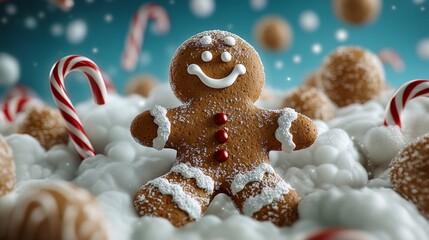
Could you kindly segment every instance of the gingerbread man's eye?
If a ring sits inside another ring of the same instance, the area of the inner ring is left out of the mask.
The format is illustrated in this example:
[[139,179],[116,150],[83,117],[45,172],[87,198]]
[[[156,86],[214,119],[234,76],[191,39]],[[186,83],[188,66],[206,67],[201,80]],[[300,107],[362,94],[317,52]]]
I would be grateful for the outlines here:
[[224,62],[230,62],[232,58],[231,54],[228,52],[223,52],[221,55],[221,60]]
[[204,51],[201,55],[201,57],[204,62],[208,62],[212,60],[212,56],[213,57],[211,52],[207,51]]
[[207,35],[205,36],[204,36],[200,39],[200,43],[203,45],[208,45],[212,43],[212,39],[211,36]]
[[230,46],[234,46],[236,42],[236,41],[232,36],[228,36],[223,39],[225,40],[223,40],[226,45]]

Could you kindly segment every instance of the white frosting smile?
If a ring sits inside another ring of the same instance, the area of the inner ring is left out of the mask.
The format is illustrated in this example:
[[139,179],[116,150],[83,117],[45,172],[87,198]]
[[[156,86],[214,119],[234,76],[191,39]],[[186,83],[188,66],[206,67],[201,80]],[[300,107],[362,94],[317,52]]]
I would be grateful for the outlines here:
[[189,74],[198,76],[201,81],[207,86],[212,88],[219,89],[225,88],[231,86],[236,80],[239,75],[242,75],[246,73],[246,69],[244,65],[240,64],[237,64],[234,68],[232,72],[226,77],[221,79],[214,79],[207,76],[197,64],[192,64],[188,66],[187,70]]

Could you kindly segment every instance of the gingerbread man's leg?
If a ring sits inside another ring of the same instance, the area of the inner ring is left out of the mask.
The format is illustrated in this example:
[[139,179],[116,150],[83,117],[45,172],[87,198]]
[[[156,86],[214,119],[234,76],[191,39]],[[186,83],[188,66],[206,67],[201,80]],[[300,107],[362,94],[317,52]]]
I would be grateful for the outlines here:
[[278,226],[291,225],[294,221],[298,219],[298,206],[300,198],[294,189],[289,186],[282,178],[275,173],[273,168],[268,164],[263,164],[251,171],[239,174],[230,182],[230,196],[237,207],[243,214],[261,221],[270,221]]
[[215,183],[212,178],[204,173],[201,169],[190,166],[186,164],[180,164],[174,166],[170,172],[165,175],[148,182],[137,193],[134,199],[134,203],[137,213],[141,216],[162,217],[168,219],[174,226],[179,227],[199,219],[206,210],[214,195],[214,189]]

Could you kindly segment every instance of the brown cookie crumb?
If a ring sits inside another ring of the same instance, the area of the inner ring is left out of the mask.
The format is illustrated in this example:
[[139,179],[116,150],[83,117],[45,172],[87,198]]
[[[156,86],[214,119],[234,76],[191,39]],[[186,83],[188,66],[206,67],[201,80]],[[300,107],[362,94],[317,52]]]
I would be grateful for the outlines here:
[[306,86],[302,86],[288,94],[283,101],[283,107],[290,107],[312,119],[329,120],[334,117],[335,109],[334,105],[331,101],[324,93],[317,89],[313,87]]
[[334,103],[340,107],[355,103],[363,103],[372,99],[379,95],[384,89],[384,71],[381,63],[377,57],[367,50],[357,47],[339,47],[324,60],[324,63],[319,72],[320,82],[322,88],[326,94]]
[[15,168],[14,161],[11,148],[10,147],[2,135],[0,135],[0,197],[5,195],[12,191],[15,185]]
[[64,121],[61,116],[59,112],[49,107],[45,106],[31,109],[27,114],[24,120],[19,124],[18,129],[18,133],[26,134],[30,135],[39,141],[39,142],[46,150],[57,144],[67,144],[69,137]]

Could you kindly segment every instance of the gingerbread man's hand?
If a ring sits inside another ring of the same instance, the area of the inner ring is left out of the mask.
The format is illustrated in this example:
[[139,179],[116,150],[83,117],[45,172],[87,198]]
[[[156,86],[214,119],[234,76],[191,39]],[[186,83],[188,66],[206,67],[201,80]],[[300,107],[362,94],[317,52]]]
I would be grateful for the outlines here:
[[136,142],[145,146],[154,148],[160,150],[166,147],[170,147],[169,137],[171,129],[171,124],[168,118],[167,113],[167,109],[157,105],[150,110],[144,112],[140,114],[132,121],[130,129],[132,135]]
[[308,147],[312,145],[316,139],[317,135],[317,128],[313,121],[304,115],[296,112],[292,109],[288,108],[284,108],[278,113],[277,118],[277,122],[278,126],[275,132],[275,137],[277,141],[277,144],[274,144],[274,150],[281,150],[287,152],[291,152],[295,150],[299,150]]

